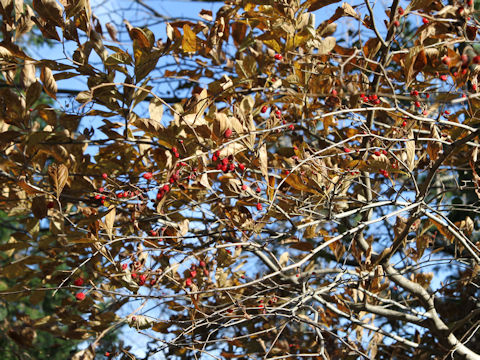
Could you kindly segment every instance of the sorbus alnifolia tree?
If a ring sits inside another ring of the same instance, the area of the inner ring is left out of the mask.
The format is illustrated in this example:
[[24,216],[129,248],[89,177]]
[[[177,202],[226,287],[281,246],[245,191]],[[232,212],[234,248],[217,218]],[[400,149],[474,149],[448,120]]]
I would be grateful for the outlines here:
[[[39,0],[30,5],[2,0],[2,69],[0,139],[2,161],[0,211],[21,221],[23,231],[14,231],[7,243],[0,245],[12,260],[0,270],[15,286],[0,291],[7,298],[29,297],[33,308],[40,296],[66,295],[66,299],[50,318],[32,320],[30,325],[69,338],[79,338],[91,345],[75,356],[92,360],[99,340],[115,327],[126,324],[150,341],[144,352],[174,359],[211,357],[234,358],[366,358],[480,358],[478,297],[480,168],[477,88],[479,80],[478,14],[472,1],[431,1],[391,2],[385,14],[374,1],[228,1],[215,13],[202,9],[198,19],[169,19],[143,1],[131,5],[149,16],[102,24],[86,4]],[[29,31],[40,32],[63,51],[62,60],[28,56],[21,35]],[[72,95],[61,86],[73,78],[84,83],[66,107],[60,95]],[[36,102],[42,93],[52,101],[49,106]]]

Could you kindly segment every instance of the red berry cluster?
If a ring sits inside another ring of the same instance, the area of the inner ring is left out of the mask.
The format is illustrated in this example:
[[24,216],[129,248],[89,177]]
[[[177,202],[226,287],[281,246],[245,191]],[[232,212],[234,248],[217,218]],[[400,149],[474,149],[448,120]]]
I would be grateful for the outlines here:
[[369,95],[368,97],[364,94],[363,93],[359,96],[361,97],[363,102],[366,103],[370,103],[374,105],[379,105],[381,102],[377,95],[375,94]]
[[171,150],[173,153],[175,157],[175,158],[179,158],[179,155],[178,150],[174,145],[171,149]]
[[[168,184],[164,184],[159,190],[156,196],[156,198],[159,202],[164,196],[164,195],[170,191],[170,186]],[[174,176],[173,174],[172,177]]]
[[[219,160],[220,155],[219,151],[215,151],[215,152],[212,157],[212,162],[217,162],[216,167],[217,170],[221,170],[225,173],[231,172],[235,171],[236,167],[235,163],[233,161],[233,156],[231,155],[220,160],[220,158]],[[242,171],[246,170],[245,169],[245,165],[241,163],[238,163],[238,168]]]

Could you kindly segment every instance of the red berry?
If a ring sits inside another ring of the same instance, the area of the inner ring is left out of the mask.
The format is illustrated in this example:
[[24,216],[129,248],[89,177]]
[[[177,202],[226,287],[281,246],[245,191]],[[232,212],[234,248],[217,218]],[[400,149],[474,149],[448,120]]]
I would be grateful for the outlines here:
[[261,112],[262,113],[266,113],[268,109],[268,108],[265,104],[263,107],[262,105]]
[[137,276],[137,274],[136,273],[132,273],[131,276],[132,278],[136,278]]
[[225,173],[228,172],[228,165],[225,165],[225,164],[221,166],[221,170]]
[[292,124],[291,124],[288,126],[289,130],[294,130],[295,128],[296,127]]
[[150,180],[152,178],[153,174],[151,172],[147,172],[143,174],[143,178],[147,180]]
[[382,154],[386,155],[389,153],[385,150],[386,149],[382,150]]
[[199,262],[199,266],[203,268],[207,267],[206,266],[206,264],[203,260]]
[[229,138],[232,134],[232,130],[228,128],[228,129],[225,130],[224,135],[225,138]]
[[416,90],[412,90],[414,91],[411,91],[411,95],[414,96],[418,96],[419,94],[420,93]]
[[235,169],[235,164],[231,163],[230,163],[229,167],[229,171],[232,171],[232,173]]
[[111,354],[109,352],[105,352],[105,356],[109,357]]
[[404,15],[404,9],[401,7],[398,8],[398,13],[400,16]]
[[247,185],[243,184],[241,188],[243,189],[241,190],[245,190],[243,191],[247,190]]
[[238,168],[242,171],[246,170],[245,169],[245,165],[243,163],[239,163],[238,166]]
[[480,55],[478,55],[473,58],[473,62],[476,64],[479,64],[480,62]]
[[284,57],[280,54],[275,54],[274,57],[276,60],[281,61],[283,58]]
[[415,104],[416,107],[421,107],[421,105],[419,101],[416,101]]
[[402,122],[402,127],[406,127],[407,126],[407,122],[405,121]]
[[[98,200],[101,198],[101,195],[97,194],[96,196],[95,194],[95,199]],[[48,203],[47,207],[50,208],[48,205],[49,205]],[[53,205],[53,202],[52,203]]]
[[261,188],[257,186],[256,190],[254,190],[258,193],[262,192],[261,191]]
[[446,65],[448,66],[450,64],[451,60],[451,58],[447,56],[445,56],[442,58],[442,62]]
[[188,288],[189,287],[192,285],[192,280],[191,278],[187,278],[185,282],[185,284]]
[[122,265],[122,269],[125,270],[126,270],[128,266],[129,265],[125,263],[123,264]]
[[177,153],[178,151],[178,150],[174,145],[171,149],[173,153]]
[[103,173],[102,176],[103,179],[107,179],[108,177],[109,176],[105,173]]
[[196,270],[192,270],[191,272],[190,270],[190,274],[192,278],[195,278],[197,274]]
[[350,153],[351,151],[349,148],[345,147],[343,148],[345,149],[343,149],[345,153]]
[[74,285],[78,286],[82,286],[84,283],[84,282],[83,278],[80,277],[76,279],[75,278]]
[[337,90],[336,89],[332,89],[331,93],[332,93],[333,96],[337,96],[338,94]]
[[212,161],[214,162],[218,160],[218,157],[214,154],[212,157]]
[[154,286],[156,284],[156,280],[155,279],[151,279],[150,282],[150,286]]
[[154,230],[150,230],[150,235],[154,237],[157,236],[157,232]]
[[170,186],[167,184],[165,184],[162,189],[162,190],[166,192],[170,191]]
[[260,211],[264,208],[263,207],[261,203],[257,203],[256,206],[257,210]]
[[281,112],[278,108],[275,112],[275,114],[278,118],[279,117],[281,116]]
[[101,186],[98,190],[98,192],[102,193],[102,191],[103,193],[105,189],[102,187]]
[[425,18],[422,18],[423,25],[424,23],[425,25],[429,23],[429,20]]
[[447,81],[447,75],[443,74],[440,76],[441,81],[442,80],[443,81]]
[[139,279],[141,283],[145,283],[146,279],[146,276],[145,275],[141,275],[140,274]]
[[80,301],[84,300],[86,296],[83,292],[80,292],[75,295],[75,296],[78,301]]
[[378,151],[375,151],[374,154],[375,156],[379,156],[382,154]]
[[399,27],[400,26],[400,22],[397,20],[395,20],[393,24],[394,24],[395,27]]
[[223,158],[222,161],[223,166],[224,165],[228,165],[229,161],[229,159],[227,158]]

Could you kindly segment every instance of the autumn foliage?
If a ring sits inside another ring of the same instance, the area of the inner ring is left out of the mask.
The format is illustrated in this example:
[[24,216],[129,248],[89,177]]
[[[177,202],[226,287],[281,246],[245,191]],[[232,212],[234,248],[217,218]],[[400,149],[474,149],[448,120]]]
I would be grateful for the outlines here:
[[[91,346],[75,355],[74,359],[93,359],[100,338],[126,324],[147,340],[146,359],[160,353],[167,358],[248,358],[381,359],[480,358],[479,199],[480,195],[478,87],[480,48],[475,42],[479,25],[473,1],[412,1],[404,8],[395,0],[385,12],[372,8],[374,2],[343,3],[334,0],[226,1],[216,14],[204,9],[197,20],[164,19],[148,5],[142,9],[163,20],[164,38],[132,18],[121,24],[101,23],[87,1],[59,0],[34,0],[31,6],[15,0],[2,0],[0,117],[0,209],[16,228],[0,246],[2,258],[0,299],[12,302],[28,298],[31,306],[61,293],[69,295],[51,316],[24,321],[29,332],[47,331],[59,337],[86,340]],[[34,31],[63,48],[63,59],[34,58],[21,40]],[[109,358],[132,359],[136,350],[117,346],[109,350]],[[65,92],[72,78],[89,90]],[[344,20],[354,24],[347,37]],[[36,346],[34,335],[26,346]]]

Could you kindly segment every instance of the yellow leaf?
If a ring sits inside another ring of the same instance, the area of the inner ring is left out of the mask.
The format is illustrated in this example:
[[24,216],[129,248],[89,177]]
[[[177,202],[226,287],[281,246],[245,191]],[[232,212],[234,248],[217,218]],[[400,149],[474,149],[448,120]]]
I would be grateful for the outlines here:
[[275,177],[271,176],[268,180],[268,188],[267,192],[269,200],[271,201],[273,200],[273,196],[275,191],[275,185],[276,181]]
[[191,29],[189,25],[185,24],[183,27],[184,35],[182,41],[182,47],[184,51],[188,53],[192,53],[196,51],[196,35]]

